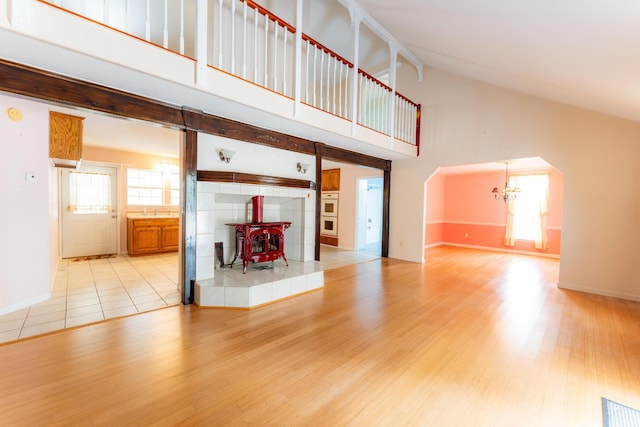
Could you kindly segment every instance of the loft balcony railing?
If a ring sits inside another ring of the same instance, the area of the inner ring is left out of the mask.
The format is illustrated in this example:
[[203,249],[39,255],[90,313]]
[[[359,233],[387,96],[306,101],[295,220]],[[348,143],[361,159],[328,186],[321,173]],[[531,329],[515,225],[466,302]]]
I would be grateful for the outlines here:
[[[206,65],[233,75],[287,97],[413,145],[419,145],[420,106],[363,70],[354,71],[354,65],[306,34],[300,34],[299,44],[297,29],[251,0],[108,0],[85,2],[70,0],[37,0],[164,48]],[[205,28],[198,18],[203,4],[206,8]],[[197,48],[202,42],[206,34],[205,49]]]

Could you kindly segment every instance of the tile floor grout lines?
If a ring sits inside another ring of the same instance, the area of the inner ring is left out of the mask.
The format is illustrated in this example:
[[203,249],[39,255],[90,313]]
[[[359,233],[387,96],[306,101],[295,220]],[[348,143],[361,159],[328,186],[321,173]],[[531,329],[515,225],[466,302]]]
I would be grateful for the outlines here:
[[177,304],[181,301],[178,289],[178,257],[176,253],[171,253],[137,257],[133,258],[126,255],[105,259],[76,261],[60,260],[49,300],[0,316],[0,343],[9,342],[62,329],[152,310]]
[[[95,260],[84,260],[72,262],[66,259],[59,261],[49,300],[0,316],[0,344],[47,333],[62,329],[139,313],[181,303],[181,295],[177,288],[179,279],[177,253],[133,257],[125,255]],[[379,257],[371,254],[361,253],[324,246],[321,247],[321,258],[326,270],[339,266],[370,261]]]

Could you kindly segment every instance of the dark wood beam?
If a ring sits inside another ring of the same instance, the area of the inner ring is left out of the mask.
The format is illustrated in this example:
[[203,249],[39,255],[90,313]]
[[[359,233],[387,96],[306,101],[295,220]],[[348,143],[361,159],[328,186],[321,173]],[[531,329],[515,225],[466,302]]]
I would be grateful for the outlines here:
[[198,137],[197,132],[186,130],[184,133],[181,146],[181,160],[182,164],[181,171],[182,184],[181,207],[183,208],[181,226],[181,249],[180,254],[182,297],[183,304],[190,304],[194,302],[194,289],[196,277],[196,225],[197,203],[197,151]]
[[184,109],[184,124],[189,129],[242,141],[250,142],[284,150],[307,154],[315,155],[315,147],[313,141],[269,130],[228,119],[211,115],[195,110]]
[[180,107],[107,87],[59,75],[5,60],[0,58],[0,90],[7,92],[44,100],[116,115],[120,116],[162,124],[172,127],[183,128],[183,121]]
[[[315,200],[316,204],[315,209],[315,260],[320,262],[320,245],[321,223],[321,211],[322,191],[321,193],[322,185],[322,157],[320,154],[316,154],[316,187],[319,191],[316,191]],[[317,143],[315,148],[319,147],[324,144]]]
[[320,155],[324,159],[347,163],[374,168],[376,169],[387,170],[390,166],[390,162],[386,160],[379,158],[351,151],[335,147],[332,147],[325,144],[317,145],[316,153]]
[[197,180],[205,182],[223,182],[249,184],[277,186],[315,190],[316,186],[313,181],[286,178],[269,176],[235,172],[201,170],[197,172]]
[[391,186],[390,182],[391,174],[391,161],[388,161],[388,168],[384,170],[383,191],[382,224],[382,229],[381,256],[387,258],[389,254],[389,243],[390,217],[389,219],[390,211],[390,200]]

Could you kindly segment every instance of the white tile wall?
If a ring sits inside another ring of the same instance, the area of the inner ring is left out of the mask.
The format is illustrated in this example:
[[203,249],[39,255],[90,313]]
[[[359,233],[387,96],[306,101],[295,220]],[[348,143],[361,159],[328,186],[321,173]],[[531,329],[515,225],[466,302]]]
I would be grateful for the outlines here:
[[195,292],[196,301],[200,306],[249,308],[323,287],[323,273],[321,264],[314,262],[305,262],[293,261],[288,268],[281,261],[273,264],[274,268],[269,270],[259,271],[249,268],[246,275],[242,274],[242,269],[227,269],[219,270],[218,276],[212,279],[202,280],[197,281]]
[[225,261],[230,264],[235,252],[235,231],[226,223],[241,223],[251,221],[251,195],[265,195],[264,214],[264,222],[289,221],[293,223],[285,235],[285,252],[288,260],[305,261],[313,261],[315,248],[315,191],[282,187],[249,185],[229,183],[198,182],[196,249],[196,280],[214,278],[215,255],[213,243],[222,241]]

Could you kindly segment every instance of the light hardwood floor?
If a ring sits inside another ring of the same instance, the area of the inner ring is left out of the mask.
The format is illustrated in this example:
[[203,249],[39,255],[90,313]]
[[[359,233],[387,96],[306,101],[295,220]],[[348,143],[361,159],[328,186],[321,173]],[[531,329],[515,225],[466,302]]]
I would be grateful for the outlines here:
[[173,425],[436,426],[602,426],[601,396],[640,409],[640,304],[557,289],[558,261],[447,247],[430,250],[426,265],[383,259],[325,271],[325,289],[249,311],[177,306],[0,346],[0,424],[33,426],[76,425]]

